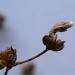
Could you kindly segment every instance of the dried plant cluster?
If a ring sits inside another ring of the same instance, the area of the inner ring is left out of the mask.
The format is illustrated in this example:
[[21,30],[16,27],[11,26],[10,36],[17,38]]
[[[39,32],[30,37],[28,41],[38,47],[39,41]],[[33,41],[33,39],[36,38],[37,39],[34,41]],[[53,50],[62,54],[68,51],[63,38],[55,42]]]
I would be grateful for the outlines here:
[[[72,27],[73,23],[74,22],[71,21],[67,22],[60,22],[54,25],[54,27],[50,30],[49,34],[44,36],[42,40],[44,45],[46,46],[46,49],[35,56],[23,61],[16,62],[17,57],[17,53],[16,49],[11,48],[13,47],[8,48],[3,51],[0,51],[0,70],[4,68],[5,67],[6,67],[6,71],[5,71],[4,75],[7,75],[8,71],[12,68],[16,66],[30,61],[40,56],[48,51],[52,50],[53,51],[61,51],[64,47],[64,43],[65,41],[60,40],[62,39],[57,39],[57,32],[63,32],[67,31],[68,28]],[[5,18],[1,15],[0,16],[0,28],[2,28],[3,24]],[[25,68],[25,73],[26,71],[28,75],[29,74],[28,71],[32,71],[31,70],[33,66],[29,66],[26,70]]]
[[49,33],[49,35],[45,35],[43,38],[43,42],[45,46],[46,44],[46,48],[49,50],[55,51],[59,51],[63,49],[64,47],[64,42],[66,41],[61,41],[61,39],[57,39],[57,34],[55,33],[59,32],[63,32],[67,31],[68,28],[72,27],[73,23],[74,22],[70,21],[68,22],[60,22],[55,25],[51,30]]

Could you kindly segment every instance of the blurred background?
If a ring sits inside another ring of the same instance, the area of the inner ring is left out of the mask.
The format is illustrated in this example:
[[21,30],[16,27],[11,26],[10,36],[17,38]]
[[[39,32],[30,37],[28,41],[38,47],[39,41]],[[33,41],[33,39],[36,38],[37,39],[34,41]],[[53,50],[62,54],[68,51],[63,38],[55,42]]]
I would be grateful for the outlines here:
[[[4,15],[6,20],[5,19],[4,28],[2,29],[0,29],[0,50],[4,50],[6,47],[10,47],[11,46],[17,50],[17,61],[21,61],[29,58],[32,57],[45,49],[45,47],[42,42],[42,39],[44,35],[48,34],[50,30],[57,22],[62,21],[74,21],[75,23],[75,0],[0,0],[0,14],[2,14]],[[68,29],[68,31],[64,33],[58,33],[58,37],[66,41],[65,46],[65,47],[62,51],[58,52],[49,51],[43,55],[36,59],[30,62],[31,63],[33,63],[35,68],[35,75],[74,75],[75,73],[75,59],[74,61],[75,53],[75,49],[74,51],[75,45],[75,38],[74,34],[75,32],[74,25],[72,28]],[[22,75],[22,70],[24,65],[27,65],[27,62],[26,64],[20,65],[13,68],[9,71],[8,75]],[[1,70],[0,71],[0,75],[4,75],[5,69],[5,68]]]

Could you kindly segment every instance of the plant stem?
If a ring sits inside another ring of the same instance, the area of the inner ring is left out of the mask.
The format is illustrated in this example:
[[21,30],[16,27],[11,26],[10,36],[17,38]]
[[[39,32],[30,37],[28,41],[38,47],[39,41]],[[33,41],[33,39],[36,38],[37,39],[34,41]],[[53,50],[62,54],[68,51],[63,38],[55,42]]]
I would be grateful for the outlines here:
[[47,47],[45,50],[35,56],[24,61],[17,62],[13,65],[15,66],[28,62],[33,60],[38,57],[42,55],[46,52],[48,51]]
[[4,74],[4,75],[8,75],[7,74],[9,70],[7,67],[6,70]]

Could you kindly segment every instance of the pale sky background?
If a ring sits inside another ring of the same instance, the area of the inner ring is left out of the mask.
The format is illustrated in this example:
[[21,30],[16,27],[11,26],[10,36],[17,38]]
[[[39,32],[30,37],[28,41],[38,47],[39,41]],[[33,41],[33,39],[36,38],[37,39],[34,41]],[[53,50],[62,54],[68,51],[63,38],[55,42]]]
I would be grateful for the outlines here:
[[[0,0],[0,13],[3,13],[6,17],[6,21],[5,26],[3,30],[0,30],[0,50],[2,50],[6,48],[6,47],[10,47],[12,44],[13,48],[16,48],[17,50],[17,57],[18,55],[17,61],[21,61],[22,60],[27,59],[37,54],[43,50],[45,49],[45,47],[42,42],[42,37],[48,33],[55,23],[59,22],[60,21],[74,21],[75,23],[75,0]],[[74,26],[70,29],[68,29],[68,31],[64,33],[57,33],[59,34],[58,37],[66,41],[65,46],[65,47],[62,51],[58,52],[54,52],[52,51],[48,52],[40,57],[36,59],[33,61],[36,65],[36,74],[39,75],[75,75],[75,58],[74,60],[75,54],[75,49],[74,51],[75,45],[75,26]],[[12,68],[9,72],[8,75],[21,75],[20,71],[22,66],[22,65]],[[5,69],[1,70],[0,71],[0,75],[3,75],[5,71]]]

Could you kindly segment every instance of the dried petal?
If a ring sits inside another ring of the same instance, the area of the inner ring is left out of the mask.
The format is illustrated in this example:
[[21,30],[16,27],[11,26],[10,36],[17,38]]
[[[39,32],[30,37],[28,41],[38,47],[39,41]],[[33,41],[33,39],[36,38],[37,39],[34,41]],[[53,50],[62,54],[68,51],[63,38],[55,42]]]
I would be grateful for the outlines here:
[[73,26],[73,22],[71,21],[67,22],[59,22],[56,24],[55,25],[52,29],[49,34],[58,32],[62,32],[67,31],[67,29]]
[[56,41],[54,45],[52,50],[55,51],[59,51],[63,49],[64,47],[64,42],[66,41],[61,41],[60,39]]
[[51,36],[52,42],[56,41],[57,37],[57,35],[53,33],[50,35],[49,34],[50,38]]
[[64,47],[64,45],[61,46],[57,48],[58,47],[56,47],[51,50],[53,51],[59,51],[63,49]]

